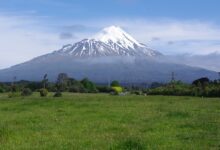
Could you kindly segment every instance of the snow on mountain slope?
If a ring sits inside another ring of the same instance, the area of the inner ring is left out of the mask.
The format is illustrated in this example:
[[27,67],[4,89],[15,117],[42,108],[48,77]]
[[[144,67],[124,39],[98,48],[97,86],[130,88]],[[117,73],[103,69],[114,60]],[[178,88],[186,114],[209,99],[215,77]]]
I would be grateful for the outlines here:
[[63,55],[69,55],[77,57],[104,56],[144,56],[142,55],[149,56],[155,56],[160,55],[162,54],[149,48],[145,45],[141,44],[128,34],[119,27],[113,26],[109,26],[111,27],[105,28],[94,36],[89,39],[85,39],[72,45],[71,44],[64,46],[61,50],[54,52]]
[[117,44],[124,48],[128,48],[127,49],[131,48],[135,49],[134,45],[141,46],[139,47],[144,47],[144,46],[137,42],[135,39],[125,32],[119,27],[113,26],[109,26],[111,27],[105,28],[100,32],[93,37],[93,39],[98,40],[96,41],[100,41],[104,43],[112,45],[111,44],[112,42]]

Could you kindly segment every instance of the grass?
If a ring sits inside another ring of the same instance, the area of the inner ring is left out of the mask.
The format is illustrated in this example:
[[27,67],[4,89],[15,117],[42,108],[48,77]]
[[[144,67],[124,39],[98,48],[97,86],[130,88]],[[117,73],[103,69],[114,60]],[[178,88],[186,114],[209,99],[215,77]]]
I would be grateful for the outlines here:
[[77,149],[114,150],[118,149],[122,150],[165,149],[194,149],[207,149],[220,150],[220,98],[214,98],[177,97],[153,96],[113,96],[102,94],[75,94],[65,93],[63,97],[59,98],[53,98],[51,93],[50,97],[40,98],[37,92],[33,96],[29,97],[8,98],[6,94],[0,94],[0,149],[14,149],[18,150],[29,149]]

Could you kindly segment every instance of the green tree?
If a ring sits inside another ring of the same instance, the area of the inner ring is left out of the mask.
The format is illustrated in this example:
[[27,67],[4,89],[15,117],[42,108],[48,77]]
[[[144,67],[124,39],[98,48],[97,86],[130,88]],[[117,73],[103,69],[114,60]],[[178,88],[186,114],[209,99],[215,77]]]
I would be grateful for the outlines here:
[[47,76],[49,75],[45,74],[42,81],[43,87],[45,90],[47,85],[48,84],[48,80]]
[[84,87],[84,85],[80,82],[72,78],[69,78],[68,83],[68,88],[69,92],[78,93],[86,93],[87,91]]
[[3,93],[4,91],[3,87],[0,87],[0,93]]
[[60,73],[57,78],[57,83],[56,84],[57,90],[61,92],[61,91],[65,91],[67,87],[68,79],[68,75],[65,73]]
[[95,84],[88,79],[86,78],[81,81],[81,82],[85,89],[90,93],[98,92],[97,91],[97,89]]
[[113,82],[112,80],[111,87],[119,87],[120,85],[118,81],[114,80]]

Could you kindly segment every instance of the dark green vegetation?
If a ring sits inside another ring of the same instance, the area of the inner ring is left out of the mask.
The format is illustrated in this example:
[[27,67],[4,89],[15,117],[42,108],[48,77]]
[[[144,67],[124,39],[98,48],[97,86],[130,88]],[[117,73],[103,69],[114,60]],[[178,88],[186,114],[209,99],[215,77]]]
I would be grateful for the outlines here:
[[35,93],[31,96],[25,97],[8,98],[8,94],[0,94],[0,149],[14,149],[18,150],[29,149],[87,149],[114,150],[119,149],[123,150],[136,149],[187,149],[214,149],[218,150],[220,147],[220,98],[177,97],[159,96],[138,96],[134,95],[120,96],[112,96],[108,94],[79,94],[63,93],[63,97],[53,98],[54,93],[49,93],[48,97],[40,97],[39,93]]
[[101,86],[94,83],[86,78],[81,80],[77,80],[73,78],[68,77],[68,75],[64,73],[59,73],[58,77],[56,82],[49,82],[46,75],[44,76],[42,81],[40,82],[23,81],[8,83],[0,83],[0,93],[11,92],[8,97],[16,97],[20,95],[23,96],[30,96],[32,92],[40,92],[41,97],[46,97],[48,92],[55,92],[54,97],[62,97],[62,92],[81,93],[109,93],[115,95],[125,95],[129,93],[137,95],[157,95],[180,96],[185,96],[208,97],[220,97],[220,80],[211,81],[207,78],[201,78],[196,80],[191,84],[184,83],[180,81],[176,81],[174,80],[170,82],[165,84],[161,83],[156,83],[158,82],[153,83],[147,87],[140,84],[135,86],[131,84],[132,85],[125,85],[121,84],[117,81],[112,81],[111,85],[103,85]]
[[[108,86],[98,86],[87,78],[85,78],[80,81],[73,78],[68,77],[68,75],[64,73],[60,73],[57,78],[57,80],[54,84],[54,82],[50,82],[47,78],[47,74],[45,74],[42,81],[41,82],[23,81],[14,82],[16,81],[5,83],[0,83],[0,93],[10,92],[8,96],[11,98],[15,97],[24,96],[28,96],[32,95],[32,92],[39,92],[40,96],[45,98],[48,94],[48,92],[55,92],[54,97],[62,97],[62,92],[81,93],[99,93],[97,92],[104,93],[110,93],[116,95],[118,95],[123,92],[123,89],[118,82],[119,81],[113,81],[110,87]],[[114,89],[113,87],[114,84]]]
[[68,75],[64,73],[60,73],[57,78],[57,81],[55,82],[49,82],[47,78],[47,74],[43,77],[42,81],[37,82],[29,81],[23,81],[25,80],[9,82],[1,83],[0,81],[0,93],[9,92],[22,92],[25,88],[26,90],[28,89],[32,91],[37,91],[39,92],[43,90],[44,89],[46,89],[51,92],[64,92],[83,93],[97,93],[98,91],[98,87],[92,82],[88,79],[87,78],[80,80],[80,81],[73,78],[68,77]]
[[163,85],[155,88],[148,89],[147,92],[150,95],[166,95],[183,96],[187,96],[212,97],[220,97],[220,81],[209,81],[209,79],[207,78],[200,78],[202,79],[195,80],[191,85],[183,83],[180,81],[174,81],[168,84]]

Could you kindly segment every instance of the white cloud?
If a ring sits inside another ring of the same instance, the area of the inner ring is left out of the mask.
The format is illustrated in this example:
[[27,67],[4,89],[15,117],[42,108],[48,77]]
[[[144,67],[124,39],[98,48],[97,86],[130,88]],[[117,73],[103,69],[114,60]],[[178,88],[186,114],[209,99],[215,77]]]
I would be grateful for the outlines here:
[[41,26],[41,23],[34,19],[26,16],[19,17],[19,16],[14,17],[10,16],[0,16],[0,23],[1,21],[0,28],[0,68],[4,68],[19,63],[29,60],[32,58],[58,49],[63,45],[71,41],[64,40],[66,41],[60,39],[59,35],[60,34],[56,32],[52,32],[46,31],[50,28],[48,27]]
[[[220,51],[220,27],[213,23],[194,21],[182,21],[163,19],[154,20],[154,19],[146,20],[148,19],[112,19],[77,21],[72,22],[70,21],[50,23],[41,21],[36,17],[24,16],[20,16],[0,15],[0,55],[0,68],[3,68],[26,61],[34,57],[59,49],[63,45],[69,43],[73,43],[83,38],[90,37],[95,32],[104,27],[112,25],[117,25],[122,27],[141,42],[146,44],[153,48],[166,54],[178,54],[182,53],[205,54]],[[74,30],[71,31],[66,29],[59,29],[56,27],[71,27],[77,25],[84,28],[78,31]],[[74,38],[60,39],[60,33],[66,33],[74,35]]]
[[[139,35],[141,40],[147,39],[147,41],[149,45],[165,53],[174,54],[184,53],[201,54],[206,54],[218,51],[220,52],[220,28],[215,25],[210,23],[194,22],[183,22],[172,21],[168,22],[161,22],[145,23],[144,27],[140,29]],[[158,40],[152,40],[154,37],[160,39]]]

